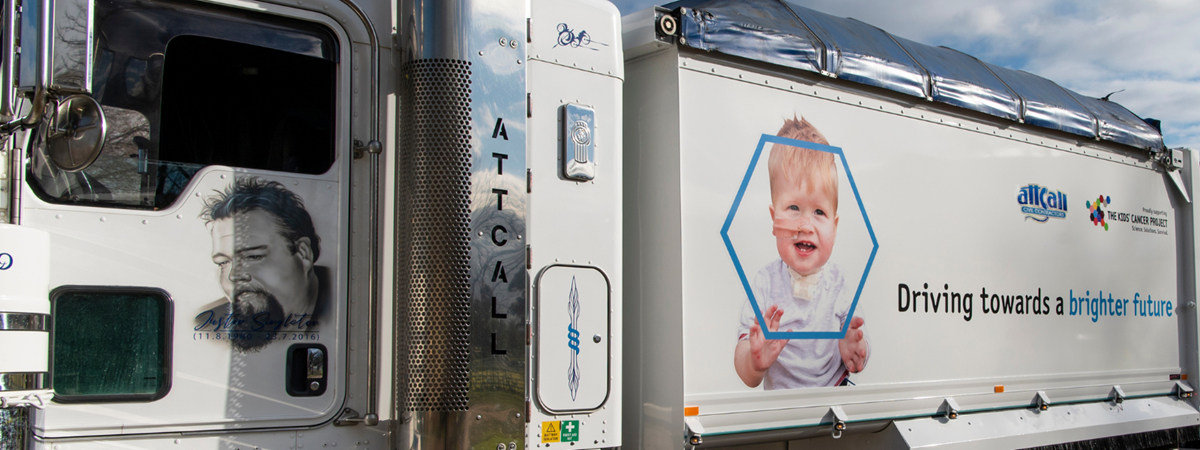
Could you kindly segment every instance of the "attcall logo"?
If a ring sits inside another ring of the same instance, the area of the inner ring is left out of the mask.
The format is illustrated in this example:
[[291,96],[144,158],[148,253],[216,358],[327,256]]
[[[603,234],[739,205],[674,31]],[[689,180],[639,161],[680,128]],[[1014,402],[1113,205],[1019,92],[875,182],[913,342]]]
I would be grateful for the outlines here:
[[1107,231],[1109,227],[1105,219],[1105,212],[1102,208],[1107,208],[1111,203],[1111,197],[1109,196],[1100,195],[1095,201],[1089,201],[1085,203],[1090,213],[1090,218],[1095,226],[1102,226]]
[[1031,184],[1027,186],[1020,188],[1017,199],[1026,218],[1041,223],[1045,223],[1051,218],[1061,219],[1065,218],[1067,211],[1067,195],[1061,191],[1054,191],[1036,184]]

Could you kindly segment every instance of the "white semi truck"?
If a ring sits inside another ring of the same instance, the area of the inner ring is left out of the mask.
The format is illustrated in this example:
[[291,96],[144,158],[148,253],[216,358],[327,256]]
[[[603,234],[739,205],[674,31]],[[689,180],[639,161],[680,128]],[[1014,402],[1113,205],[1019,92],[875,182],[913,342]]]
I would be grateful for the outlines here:
[[0,82],[0,449],[663,449],[1157,447],[1200,441],[1200,414],[1190,378],[1200,375],[1196,297],[1195,151],[1165,148],[1158,126],[1112,102],[1071,92],[1046,79],[779,0],[686,0],[626,15],[602,0],[5,0]]

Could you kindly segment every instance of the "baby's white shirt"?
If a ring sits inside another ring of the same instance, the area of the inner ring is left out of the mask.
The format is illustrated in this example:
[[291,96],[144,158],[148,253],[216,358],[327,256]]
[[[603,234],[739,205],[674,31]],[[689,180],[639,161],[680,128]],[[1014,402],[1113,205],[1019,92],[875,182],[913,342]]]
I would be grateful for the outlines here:
[[[819,281],[809,290],[812,300],[803,300],[794,296],[793,278],[788,267],[780,258],[764,266],[754,278],[751,287],[760,309],[763,313],[774,304],[784,311],[778,331],[812,331],[835,332],[842,330],[853,296],[843,296],[844,278],[840,267],[829,262],[821,269]],[[832,386],[839,383],[845,370],[836,339],[791,339],[764,377],[763,385],[765,390]],[[742,308],[738,333],[739,340],[748,338],[750,328],[758,322],[748,298]]]

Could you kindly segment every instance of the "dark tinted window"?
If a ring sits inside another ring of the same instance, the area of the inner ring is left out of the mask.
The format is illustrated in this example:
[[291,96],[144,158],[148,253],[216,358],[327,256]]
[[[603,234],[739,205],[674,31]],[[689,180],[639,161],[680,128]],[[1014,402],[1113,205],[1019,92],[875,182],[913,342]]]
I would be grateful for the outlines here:
[[[330,167],[334,158],[334,64],[328,60],[245,44],[197,36],[178,36],[168,44],[163,80],[161,135],[159,141],[160,160],[190,162],[319,175]],[[159,178],[169,182],[189,171],[185,166],[169,167]],[[175,183],[164,187],[161,193],[164,197],[178,195],[179,186]]]
[[100,401],[151,400],[164,396],[170,385],[170,367],[171,305],[166,295],[158,290],[71,287],[58,290],[53,296],[53,358],[51,376],[57,401],[96,400]]

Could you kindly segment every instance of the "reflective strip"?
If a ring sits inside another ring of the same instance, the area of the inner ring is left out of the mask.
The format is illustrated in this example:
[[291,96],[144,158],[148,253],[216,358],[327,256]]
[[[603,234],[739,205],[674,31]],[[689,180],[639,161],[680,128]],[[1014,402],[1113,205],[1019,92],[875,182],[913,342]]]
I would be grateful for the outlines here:
[[44,314],[26,313],[8,313],[0,312],[0,331],[47,331],[48,320],[49,316]]
[[47,372],[33,372],[29,373],[0,373],[0,392],[11,391],[40,390],[46,389],[48,377]]

